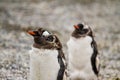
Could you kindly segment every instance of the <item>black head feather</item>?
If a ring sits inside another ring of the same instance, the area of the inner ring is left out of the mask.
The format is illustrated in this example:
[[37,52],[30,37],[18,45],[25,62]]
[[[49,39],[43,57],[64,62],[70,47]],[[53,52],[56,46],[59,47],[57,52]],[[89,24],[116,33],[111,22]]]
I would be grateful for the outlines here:
[[57,36],[55,35],[54,35],[46,30],[42,29],[44,28],[39,28],[38,30],[34,31],[28,31],[29,34],[33,36],[34,40],[34,45],[33,46],[40,49],[40,48],[45,49],[58,49],[62,48],[62,46]]

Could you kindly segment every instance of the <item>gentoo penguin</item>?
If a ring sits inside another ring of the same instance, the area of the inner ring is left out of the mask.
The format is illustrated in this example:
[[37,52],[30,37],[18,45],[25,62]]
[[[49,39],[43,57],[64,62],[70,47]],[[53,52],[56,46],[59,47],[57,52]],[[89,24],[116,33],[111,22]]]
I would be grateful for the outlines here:
[[30,80],[64,80],[63,78],[65,69],[65,65],[63,60],[65,60],[64,54],[62,50],[62,46],[60,41],[57,36],[51,33],[46,30],[45,30],[42,28],[39,29],[35,31],[28,31],[29,34],[33,36],[34,40],[34,43],[31,51],[30,52]]
[[94,79],[96,80],[99,73],[99,64],[98,51],[96,41],[94,40],[94,36],[92,31],[90,27],[84,24],[76,24],[78,25],[74,25],[74,29],[75,28],[68,42],[67,41],[68,51],[68,59],[69,57],[68,61],[69,59],[68,64],[69,74],[70,80],[94,80]]

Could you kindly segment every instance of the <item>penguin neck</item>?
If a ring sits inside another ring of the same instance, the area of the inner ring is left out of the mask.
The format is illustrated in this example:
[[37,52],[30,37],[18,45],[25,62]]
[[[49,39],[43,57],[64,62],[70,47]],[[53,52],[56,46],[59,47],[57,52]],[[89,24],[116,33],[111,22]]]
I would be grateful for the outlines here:
[[83,42],[81,43],[85,42],[83,43],[89,43],[89,45],[92,41],[93,39],[91,36],[87,36],[79,38],[77,38],[72,36],[70,39],[71,39],[77,43],[81,42],[79,43]]
[[[74,46],[76,51],[76,49],[79,51],[81,47],[81,50],[87,49],[89,47],[91,47],[92,38],[89,36],[85,36],[87,37],[82,37],[78,39],[79,38],[71,37],[70,38],[70,39],[67,43],[67,44],[69,47],[69,48],[73,49]],[[82,48],[83,48],[84,49],[82,49]]]
[[40,54],[38,55],[42,54],[47,55],[53,55],[50,53],[58,53],[58,50],[53,49],[55,50],[49,49],[37,49],[39,48],[32,47],[32,52],[31,50],[32,54]]
[[33,46],[32,45],[32,50],[36,52],[39,52],[41,50],[46,50],[44,49],[40,49]]
[[36,43],[34,43],[33,46],[34,47],[38,49],[51,50],[56,50],[58,49],[54,46],[53,45],[55,44],[43,45],[42,44],[40,45]]

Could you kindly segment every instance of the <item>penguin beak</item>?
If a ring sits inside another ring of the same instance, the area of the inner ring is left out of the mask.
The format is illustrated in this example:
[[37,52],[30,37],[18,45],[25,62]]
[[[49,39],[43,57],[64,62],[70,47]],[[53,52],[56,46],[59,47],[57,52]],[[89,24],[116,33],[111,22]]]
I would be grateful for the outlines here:
[[27,31],[27,33],[33,36],[37,34],[33,31]]
[[80,28],[76,25],[74,25],[75,30],[76,29],[78,29]]

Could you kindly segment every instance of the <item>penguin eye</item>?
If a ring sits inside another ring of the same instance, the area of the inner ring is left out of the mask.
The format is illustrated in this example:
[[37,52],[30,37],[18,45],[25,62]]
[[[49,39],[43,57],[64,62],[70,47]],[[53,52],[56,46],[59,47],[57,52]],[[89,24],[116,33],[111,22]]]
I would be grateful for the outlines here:
[[51,42],[55,39],[51,36],[49,36],[46,38],[46,40]]

